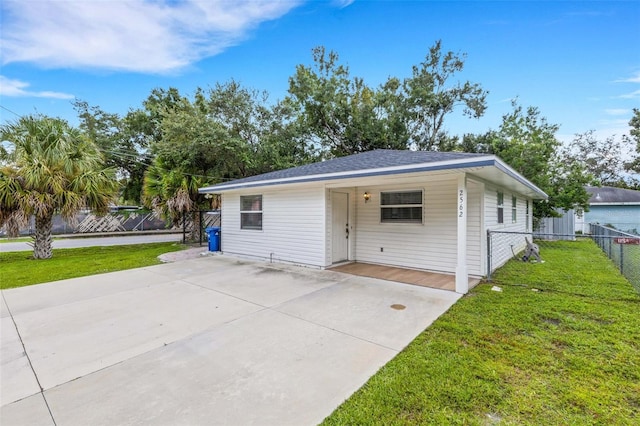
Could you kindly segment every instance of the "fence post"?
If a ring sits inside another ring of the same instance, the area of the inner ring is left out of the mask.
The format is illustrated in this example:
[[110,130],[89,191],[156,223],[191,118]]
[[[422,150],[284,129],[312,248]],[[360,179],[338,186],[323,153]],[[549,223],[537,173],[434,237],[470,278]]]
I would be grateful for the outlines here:
[[491,234],[491,230],[487,228],[487,279],[490,283],[491,281]]
[[199,210],[198,209],[199,219],[199,246],[202,246],[202,242],[203,240],[202,236],[203,226],[203,212]]
[[624,244],[619,244],[620,250],[620,271],[624,276],[624,267],[623,269],[624,261],[624,248],[623,250]]

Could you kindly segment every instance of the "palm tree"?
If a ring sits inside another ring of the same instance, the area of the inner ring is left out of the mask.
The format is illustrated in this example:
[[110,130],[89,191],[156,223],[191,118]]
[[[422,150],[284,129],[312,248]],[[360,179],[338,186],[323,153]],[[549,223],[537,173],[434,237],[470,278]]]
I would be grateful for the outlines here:
[[198,193],[198,189],[208,183],[202,177],[182,172],[178,169],[169,169],[160,157],[156,157],[153,164],[147,170],[144,178],[142,199],[145,206],[149,207],[164,217],[171,220],[173,225],[178,226],[180,218],[185,218],[190,212],[194,213],[194,224],[189,240],[196,240],[201,225],[199,215],[194,211],[205,198]]
[[95,144],[89,140],[78,130],[70,127],[66,121],[41,115],[30,115],[0,126],[1,140],[9,143],[8,153],[0,166],[0,226],[6,225],[9,235],[17,235],[20,227],[25,225],[28,217],[35,216],[35,233],[33,237],[33,258],[38,259],[52,258],[51,235],[53,214],[58,213],[64,218],[73,221],[77,212],[87,207],[100,214],[107,212],[116,192],[117,184],[113,170],[104,168],[102,155]]

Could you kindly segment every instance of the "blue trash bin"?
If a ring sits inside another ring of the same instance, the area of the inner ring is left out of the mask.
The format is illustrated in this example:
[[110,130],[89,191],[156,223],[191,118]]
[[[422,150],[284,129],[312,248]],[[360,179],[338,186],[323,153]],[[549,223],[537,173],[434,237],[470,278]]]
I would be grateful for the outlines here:
[[215,252],[220,251],[220,227],[207,227],[205,230],[208,236],[208,247],[209,251]]

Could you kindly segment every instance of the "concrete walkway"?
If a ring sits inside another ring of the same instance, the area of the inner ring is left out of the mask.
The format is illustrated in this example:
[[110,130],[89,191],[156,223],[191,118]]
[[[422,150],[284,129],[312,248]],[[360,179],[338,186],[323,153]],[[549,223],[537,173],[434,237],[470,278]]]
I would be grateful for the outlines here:
[[2,291],[1,316],[0,424],[5,425],[214,425],[313,425],[321,421],[460,297],[456,293],[331,272],[238,260],[222,256],[210,256],[149,267]]

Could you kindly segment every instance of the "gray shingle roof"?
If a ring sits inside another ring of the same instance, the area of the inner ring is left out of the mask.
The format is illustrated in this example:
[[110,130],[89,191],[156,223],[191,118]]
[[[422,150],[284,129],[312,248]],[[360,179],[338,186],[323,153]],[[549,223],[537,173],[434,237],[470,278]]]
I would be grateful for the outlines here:
[[429,163],[486,157],[486,154],[480,154],[448,152],[395,150],[375,150],[292,168],[263,174],[236,180],[208,188],[202,188],[206,190],[220,186],[233,185],[271,180],[294,178],[308,176],[376,169],[390,167]]
[[591,195],[589,203],[593,205],[601,204],[620,203],[640,203],[640,191],[604,186],[602,187],[587,187],[585,188]]

